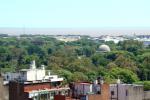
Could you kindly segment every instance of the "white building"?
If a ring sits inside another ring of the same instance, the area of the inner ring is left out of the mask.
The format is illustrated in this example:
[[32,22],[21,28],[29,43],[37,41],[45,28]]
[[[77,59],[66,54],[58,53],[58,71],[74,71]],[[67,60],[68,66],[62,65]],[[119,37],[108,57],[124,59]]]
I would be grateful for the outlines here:
[[24,69],[20,70],[20,73],[19,71],[21,79],[24,81],[30,81],[43,80],[45,76],[45,72],[46,74],[44,66],[43,66],[39,69],[36,68],[35,61],[33,61],[30,66],[30,69]]
[[4,84],[8,84],[9,82],[10,81],[15,80],[19,80],[24,82],[28,82],[33,81],[31,82],[38,81],[48,81],[52,82],[59,81],[63,81],[63,78],[58,78],[58,76],[56,75],[50,75],[50,71],[47,76],[46,73],[45,66],[43,65],[42,64],[41,68],[36,68],[35,60],[34,62],[33,60],[30,66],[30,69],[23,69],[16,73],[9,73],[11,72],[4,74]]
[[81,37],[77,35],[62,35],[58,36],[55,36],[56,39],[62,41],[67,42],[71,42],[76,41],[81,39]]
[[118,43],[121,41],[127,40],[123,37],[119,36],[102,36],[98,39],[106,42],[108,41],[112,41],[117,44]]

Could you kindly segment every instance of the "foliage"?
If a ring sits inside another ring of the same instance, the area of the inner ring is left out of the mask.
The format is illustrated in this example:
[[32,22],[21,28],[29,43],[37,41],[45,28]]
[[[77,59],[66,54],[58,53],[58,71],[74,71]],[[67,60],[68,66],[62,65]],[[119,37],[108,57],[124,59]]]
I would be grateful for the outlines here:
[[147,91],[149,91],[150,89],[150,81],[138,81],[140,82],[135,82],[135,84],[139,84],[144,86],[144,90]]
[[[38,67],[42,64],[46,65],[47,69],[51,70],[56,73],[65,78],[65,83],[76,81],[88,81],[92,82],[99,76],[103,76],[107,82],[114,82],[119,76],[124,83],[130,83],[138,81],[139,79],[143,81],[146,80],[150,80],[150,47],[144,47],[141,42],[130,40],[123,41],[116,44],[112,42],[105,42],[88,39],[90,38],[84,35],[80,40],[71,42],[65,42],[57,40],[51,36],[41,35],[22,35],[19,37],[13,37],[9,36],[6,38],[0,37],[0,72],[6,72],[10,71],[13,72],[17,70],[25,68],[29,68],[29,65],[32,60],[36,60],[36,64]],[[97,52],[98,48],[100,44],[106,44],[110,46],[111,52],[104,53],[100,52]]]
[[133,72],[127,69],[120,68],[116,67],[117,68],[113,68],[108,72],[108,76],[114,79],[120,78],[122,82],[127,83],[131,83],[135,82],[139,80],[136,74]]

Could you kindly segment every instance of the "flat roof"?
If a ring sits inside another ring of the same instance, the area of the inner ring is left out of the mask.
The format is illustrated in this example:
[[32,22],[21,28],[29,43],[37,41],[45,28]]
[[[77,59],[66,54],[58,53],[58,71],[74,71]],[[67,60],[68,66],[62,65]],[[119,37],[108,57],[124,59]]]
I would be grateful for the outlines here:
[[46,81],[38,80],[40,81],[36,80],[38,81],[26,81],[23,83],[28,85],[29,84],[36,84],[47,83],[60,82],[61,82],[61,80],[57,81],[45,80]]
[[[144,85],[134,84],[118,84],[119,85],[128,86],[142,86]],[[110,84],[110,86],[116,86],[118,85],[117,84]]]
[[71,88],[67,87],[63,87],[65,88],[55,88],[49,89],[45,88],[44,90],[39,90],[27,91],[26,92],[31,94],[34,93],[49,92],[56,91],[69,90]]

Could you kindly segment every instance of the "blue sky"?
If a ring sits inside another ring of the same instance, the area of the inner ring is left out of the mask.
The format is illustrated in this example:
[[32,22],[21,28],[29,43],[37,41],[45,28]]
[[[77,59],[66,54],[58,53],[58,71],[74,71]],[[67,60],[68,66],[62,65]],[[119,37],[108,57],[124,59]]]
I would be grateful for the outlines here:
[[150,27],[150,0],[0,0],[0,27],[17,27],[46,28],[99,28],[118,27],[130,27],[128,28],[136,27]]

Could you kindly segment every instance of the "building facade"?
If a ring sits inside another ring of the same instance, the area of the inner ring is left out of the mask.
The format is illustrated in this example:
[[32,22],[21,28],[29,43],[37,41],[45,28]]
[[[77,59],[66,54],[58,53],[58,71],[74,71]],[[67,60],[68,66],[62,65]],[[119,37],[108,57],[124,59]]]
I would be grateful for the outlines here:
[[11,81],[9,84],[9,100],[54,100],[54,96],[57,95],[66,95],[64,96],[68,95],[69,89],[70,88],[64,87],[59,86],[59,85],[57,82],[54,87],[52,84],[55,84],[50,82],[45,82],[29,83],[23,83],[16,81]]
[[8,86],[3,85],[3,79],[0,75],[0,100],[9,100],[9,92],[8,94],[9,90],[8,92]]
[[49,70],[48,75],[47,74],[45,68],[46,67],[42,65],[40,68],[36,68],[36,66],[35,61],[33,61],[30,66],[30,69],[23,69],[15,73],[8,73],[4,74],[4,83],[2,84],[8,85],[9,83],[9,100],[54,100],[54,96],[59,94],[62,95],[67,95],[69,91],[69,88],[67,87],[62,86],[63,78],[59,78],[58,75],[51,75]]
[[143,86],[142,85],[128,84],[111,84],[110,87],[110,100],[143,100],[143,95],[144,91],[143,90]]
[[109,86],[109,84],[104,83],[102,79],[101,78],[97,78],[94,83],[80,82],[82,83],[74,83],[70,85],[71,95],[72,93],[72,98],[82,100],[109,100],[110,96],[109,89],[110,91]]

